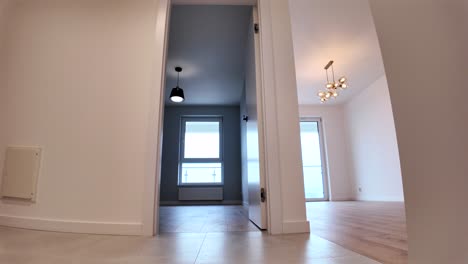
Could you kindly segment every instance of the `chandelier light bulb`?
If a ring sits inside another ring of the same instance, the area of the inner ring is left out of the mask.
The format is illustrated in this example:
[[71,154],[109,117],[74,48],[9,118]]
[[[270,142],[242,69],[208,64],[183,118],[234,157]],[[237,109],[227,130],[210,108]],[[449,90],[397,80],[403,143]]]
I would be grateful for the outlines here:
[[[330,98],[337,99],[335,98],[339,96],[339,91],[343,90],[347,88],[348,88],[347,79],[345,76],[340,77],[336,82],[333,66],[334,61],[332,60],[328,62],[324,68],[326,72],[326,90],[322,90],[317,93],[321,103],[327,102]],[[329,74],[329,71],[331,71],[331,74]]]

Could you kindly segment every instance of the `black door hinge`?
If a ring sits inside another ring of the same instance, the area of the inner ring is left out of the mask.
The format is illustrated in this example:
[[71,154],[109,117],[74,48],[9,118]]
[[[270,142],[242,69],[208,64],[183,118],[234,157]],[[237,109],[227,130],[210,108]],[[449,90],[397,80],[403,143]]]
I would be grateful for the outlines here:
[[254,32],[257,33],[259,32],[259,25],[260,24],[256,23],[254,25]]
[[261,200],[261,202],[265,202],[266,198],[266,195],[265,188],[261,188],[260,196]]

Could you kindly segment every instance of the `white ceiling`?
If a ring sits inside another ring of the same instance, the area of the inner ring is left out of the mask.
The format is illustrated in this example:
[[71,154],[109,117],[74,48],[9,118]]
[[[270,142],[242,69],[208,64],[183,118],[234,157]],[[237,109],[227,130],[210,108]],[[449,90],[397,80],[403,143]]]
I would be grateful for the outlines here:
[[329,101],[325,104],[339,104],[345,102],[365,88],[384,74],[384,69],[377,37],[369,5],[367,0],[290,0],[290,8],[297,79],[299,104],[320,104],[317,95],[318,91],[324,88],[326,77],[324,67],[330,60],[334,60],[335,77],[339,78],[343,74],[349,79],[349,89],[342,92],[338,99]]
[[169,42],[166,75],[166,104],[174,105],[168,98],[172,88],[176,86],[176,77],[175,66],[184,68],[180,75],[180,87],[184,90],[185,98],[183,105],[239,105],[244,82],[244,76],[245,48],[252,7],[246,6],[184,5],[173,5],[171,12]]

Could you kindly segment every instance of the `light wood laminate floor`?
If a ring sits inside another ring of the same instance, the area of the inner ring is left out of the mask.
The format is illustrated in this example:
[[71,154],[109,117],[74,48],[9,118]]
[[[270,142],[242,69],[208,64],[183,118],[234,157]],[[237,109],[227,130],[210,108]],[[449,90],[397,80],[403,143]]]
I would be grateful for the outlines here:
[[261,232],[254,224],[252,224],[246,215],[245,209],[241,206],[229,205],[230,206],[215,205],[213,206],[160,206],[160,217],[159,221],[160,232],[165,233],[198,233],[221,232]]
[[310,222],[311,229],[311,233],[319,236],[353,251],[371,258],[382,263],[395,264],[406,264],[408,252],[405,211],[403,202],[309,202],[307,205],[307,215]]

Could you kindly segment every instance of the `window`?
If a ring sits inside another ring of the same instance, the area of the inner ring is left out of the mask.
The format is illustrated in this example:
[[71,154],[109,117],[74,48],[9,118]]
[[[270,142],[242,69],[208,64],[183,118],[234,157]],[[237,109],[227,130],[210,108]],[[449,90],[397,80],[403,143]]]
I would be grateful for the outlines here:
[[209,185],[213,184],[218,185],[223,183],[223,170],[222,147],[222,117],[182,117],[179,171],[179,185]]
[[328,200],[328,194],[326,176],[325,164],[323,155],[324,151],[322,141],[323,143],[321,132],[321,124],[320,119],[309,118],[300,122],[300,131],[302,155],[304,180],[305,194],[307,201],[322,200]]

